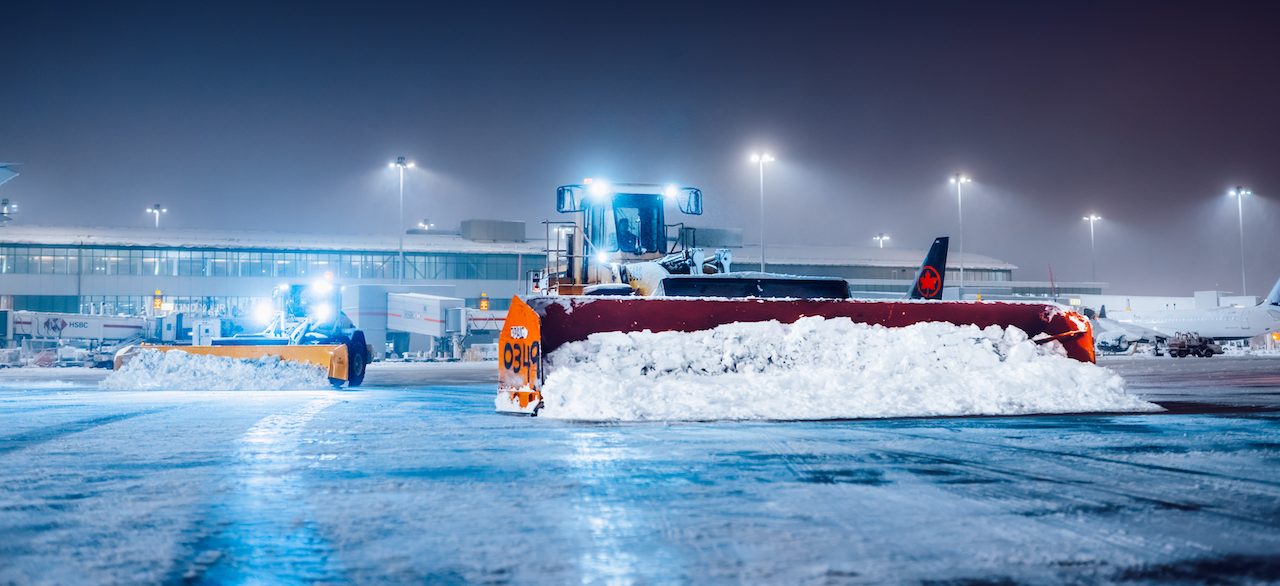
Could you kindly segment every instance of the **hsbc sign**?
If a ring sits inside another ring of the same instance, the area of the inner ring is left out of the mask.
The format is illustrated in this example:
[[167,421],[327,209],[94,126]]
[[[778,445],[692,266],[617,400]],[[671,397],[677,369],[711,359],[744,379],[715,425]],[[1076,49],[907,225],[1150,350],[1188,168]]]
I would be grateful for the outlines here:
[[146,319],[137,318],[110,316],[89,316],[74,314],[22,311],[14,311],[13,316],[13,334],[37,338],[67,338],[108,340],[113,339],[127,339],[145,331]]

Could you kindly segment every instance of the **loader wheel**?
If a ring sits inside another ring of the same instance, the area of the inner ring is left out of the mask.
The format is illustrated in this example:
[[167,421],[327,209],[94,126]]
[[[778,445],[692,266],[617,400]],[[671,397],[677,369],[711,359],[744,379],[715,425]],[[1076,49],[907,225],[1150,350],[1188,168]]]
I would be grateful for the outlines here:
[[348,357],[348,379],[347,384],[348,388],[357,387],[361,385],[365,377],[368,360],[368,348],[365,341],[365,337],[362,331],[356,331],[347,345]]

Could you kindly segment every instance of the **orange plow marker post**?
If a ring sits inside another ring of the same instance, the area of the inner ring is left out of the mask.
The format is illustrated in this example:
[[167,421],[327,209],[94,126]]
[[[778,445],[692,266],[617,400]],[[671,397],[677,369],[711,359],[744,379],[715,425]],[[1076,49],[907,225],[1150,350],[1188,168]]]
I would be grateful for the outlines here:
[[544,374],[542,364],[543,354],[541,334],[541,318],[531,307],[518,297],[513,297],[499,339],[499,393],[495,404],[498,411],[503,412],[536,415],[541,403],[540,389]]

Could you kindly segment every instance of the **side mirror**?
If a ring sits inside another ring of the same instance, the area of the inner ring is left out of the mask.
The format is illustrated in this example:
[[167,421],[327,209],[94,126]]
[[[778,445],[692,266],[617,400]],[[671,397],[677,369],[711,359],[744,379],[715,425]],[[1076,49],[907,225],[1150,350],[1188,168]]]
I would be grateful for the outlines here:
[[566,185],[560,186],[557,190],[557,211],[560,213],[571,213],[583,211],[583,206],[585,191],[582,185]]
[[697,188],[687,187],[681,188],[677,196],[677,202],[679,210],[684,214],[693,215],[700,215],[703,213],[702,200],[702,191]]

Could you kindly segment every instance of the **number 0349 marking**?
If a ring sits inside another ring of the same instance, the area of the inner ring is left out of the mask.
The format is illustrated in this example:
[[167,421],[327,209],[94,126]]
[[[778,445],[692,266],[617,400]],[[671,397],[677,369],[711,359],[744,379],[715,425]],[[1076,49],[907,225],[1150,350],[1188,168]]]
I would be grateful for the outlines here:
[[524,374],[525,381],[533,381],[540,369],[540,342],[534,341],[527,344],[519,342],[505,342],[502,352],[503,367],[513,373],[518,374]]

